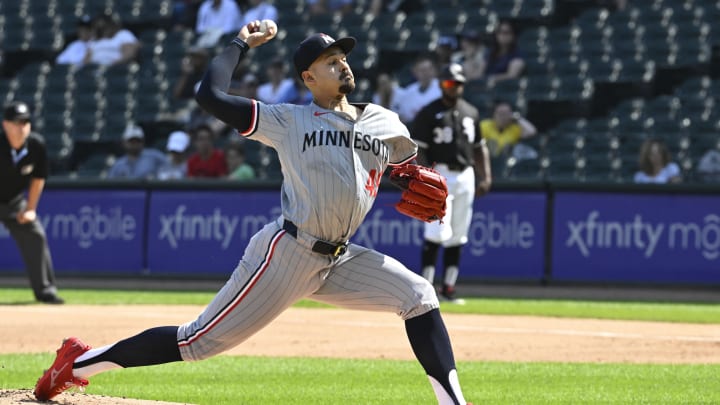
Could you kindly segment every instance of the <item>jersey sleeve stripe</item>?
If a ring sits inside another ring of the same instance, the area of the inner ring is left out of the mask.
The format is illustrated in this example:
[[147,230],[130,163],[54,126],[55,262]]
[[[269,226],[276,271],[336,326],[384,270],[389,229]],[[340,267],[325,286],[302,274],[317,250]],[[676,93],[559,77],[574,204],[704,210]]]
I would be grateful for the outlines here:
[[258,109],[259,107],[257,101],[251,98],[252,109],[252,113],[250,122],[250,126],[244,131],[238,131],[241,136],[247,137],[251,135],[256,131],[258,123],[258,113],[259,113]]
[[286,230],[280,230],[273,237],[269,245],[264,259],[242,288],[238,292],[236,296],[222,309],[203,326],[190,334],[185,338],[178,341],[178,346],[188,346],[207,333],[238,306],[265,272],[269,266],[274,254],[276,246],[281,238],[286,234]]
[[397,166],[402,165],[408,163],[412,160],[416,158],[417,154],[415,153],[412,154],[412,155],[404,159],[399,162],[395,163],[391,162],[387,165],[391,166]]

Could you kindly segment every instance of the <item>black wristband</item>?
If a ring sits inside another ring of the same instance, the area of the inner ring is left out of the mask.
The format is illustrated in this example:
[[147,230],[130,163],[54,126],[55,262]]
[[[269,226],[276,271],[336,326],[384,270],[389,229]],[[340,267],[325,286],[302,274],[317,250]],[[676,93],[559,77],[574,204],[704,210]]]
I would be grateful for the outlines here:
[[237,37],[235,37],[232,41],[231,43],[235,45],[239,48],[240,48],[243,54],[247,52],[250,48],[248,44],[244,41]]

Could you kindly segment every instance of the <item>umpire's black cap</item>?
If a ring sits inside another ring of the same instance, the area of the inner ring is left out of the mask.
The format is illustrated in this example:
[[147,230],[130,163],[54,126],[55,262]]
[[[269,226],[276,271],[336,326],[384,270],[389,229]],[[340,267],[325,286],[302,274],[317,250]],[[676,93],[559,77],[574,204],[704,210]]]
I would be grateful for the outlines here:
[[462,65],[456,63],[452,63],[445,66],[442,70],[438,77],[441,80],[452,80],[461,83],[465,83],[466,79]]
[[13,101],[6,105],[4,109],[3,116],[3,120],[10,121],[29,121],[31,118],[30,109],[28,105],[24,102],[20,101]]
[[324,33],[316,33],[303,40],[295,51],[293,59],[296,70],[299,76],[303,71],[307,70],[312,63],[328,48],[332,46],[339,46],[345,54],[349,54],[356,44],[356,40],[352,37],[347,37],[336,40]]

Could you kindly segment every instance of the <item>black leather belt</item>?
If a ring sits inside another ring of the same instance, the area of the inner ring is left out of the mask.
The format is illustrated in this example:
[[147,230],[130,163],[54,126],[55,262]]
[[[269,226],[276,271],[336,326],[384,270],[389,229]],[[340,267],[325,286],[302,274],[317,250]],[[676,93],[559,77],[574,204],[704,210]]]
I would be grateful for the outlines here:
[[[348,244],[348,242],[341,243],[339,244],[335,244],[319,240],[316,240],[311,249],[314,252],[325,255],[336,257],[340,256],[346,252]],[[292,236],[297,239],[298,229],[296,225],[290,221],[284,219],[283,225],[283,229]]]

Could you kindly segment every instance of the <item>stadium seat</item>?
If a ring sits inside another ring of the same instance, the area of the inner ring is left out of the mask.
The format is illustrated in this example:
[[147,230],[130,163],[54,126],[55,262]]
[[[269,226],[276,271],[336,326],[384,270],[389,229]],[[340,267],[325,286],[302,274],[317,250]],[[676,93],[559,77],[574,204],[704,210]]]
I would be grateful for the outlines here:
[[574,156],[554,155],[549,157],[548,162],[548,166],[546,170],[546,178],[551,181],[571,181],[576,180],[577,170],[577,160]]

